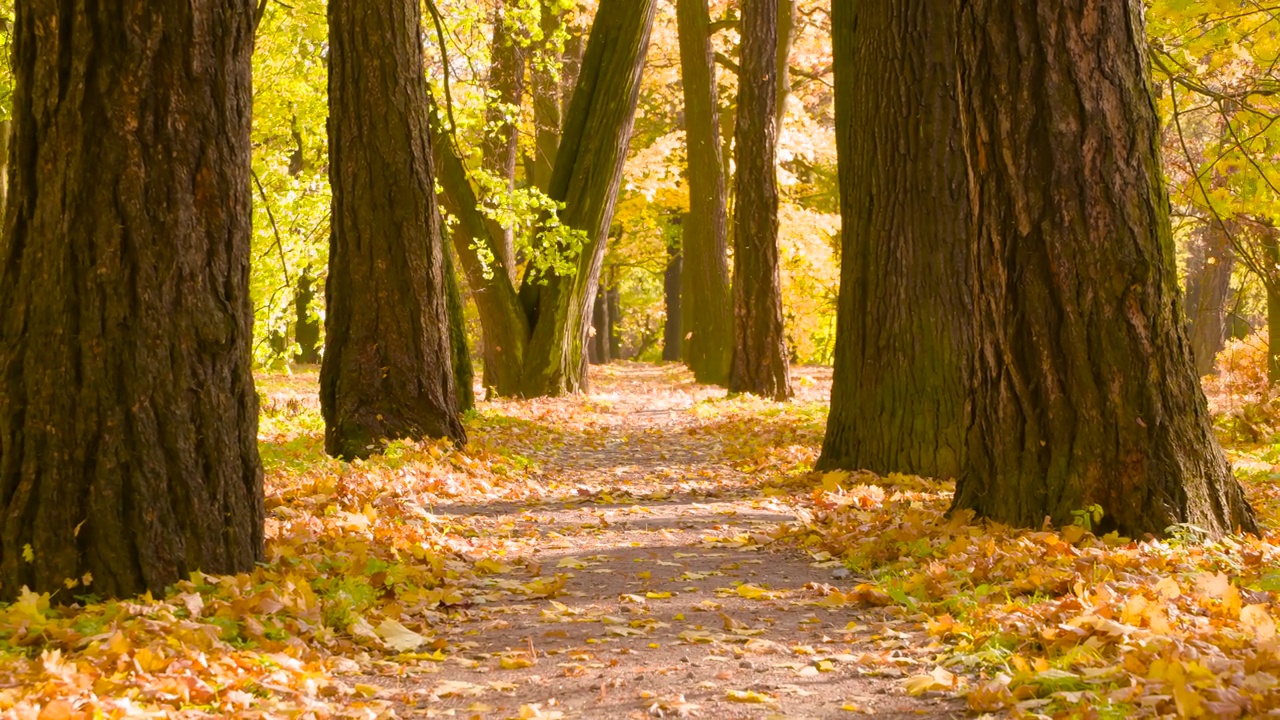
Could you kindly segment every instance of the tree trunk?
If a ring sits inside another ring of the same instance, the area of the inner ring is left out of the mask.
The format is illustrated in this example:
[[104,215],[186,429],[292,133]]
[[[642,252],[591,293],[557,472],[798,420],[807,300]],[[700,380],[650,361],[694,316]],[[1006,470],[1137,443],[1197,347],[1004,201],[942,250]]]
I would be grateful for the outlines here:
[[459,412],[475,409],[474,372],[468,340],[465,313],[465,301],[453,258],[453,254],[448,247],[442,247],[442,257],[445,263],[444,274],[446,285],[446,297],[449,328],[450,351],[454,381],[455,395]]
[[310,268],[306,268],[298,279],[295,297],[295,323],[294,336],[299,349],[294,358],[295,362],[301,364],[317,364],[320,360],[320,324],[313,315],[311,306],[316,301],[315,282],[310,273]]
[[590,340],[589,361],[593,364],[607,364],[612,360],[609,336],[611,325],[609,318],[609,307],[606,289],[602,287],[598,291],[593,304],[593,318],[592,322],[594,333]]
[[427,436],[465,441],[455,396],[440,224],[434,191],[427,90],[422,51],[420,6],[417,0],[330,0],[329,7],[330,180],[334,192],[327,289],[326,348],[321,371],[321,404],[326,423],[326,449],[330,454],[346,458],[367,457],[382,441]]
[[[1280,278],[1274,273],[1263,279],[1267,298],[1268,353],[1268,385],[1275,386],[1280,384],[1280,339],[1280,300]],[[1280,232],[1276,228],[1265,225],[1261,227],[1261,239],[1263,250],[1268,266],[1272,268],[1280,268]]]
[[895,472],[937,477],[955,477],[959,473],[963,442],[971,308],[965,276],[967,265],[967,187],[956,89],[953,10],[945,4],[868,0],[833,5],[837,131],[843,224],[841,277],[831,409],[819,469],[867,469],[880,474]]
[[681,360],[682,335],[681,320],[682,316],[681,305],[682,260],[680,248],[675,245],[668,245],[668,261],[664,275],[664,296],[666,315],[664,330],[664,344],[662,354],[662,360],[670,362],[677,362]]
[[8,192],[8,177],[7,168],[9,163],[10,145],[10,141],[12,129],[12,120],[0,121],[0,163],[3,163],[3,167],[0,167],[0,208],[6,207]]
[[1187,269],[1187,313],[1190,324],[1190,337],[1197,375],[1202,376],[1214,374],[1216,356],[1223,348],[1226,336],[1225,324],[1230,294],[1230,283],[1235,260],[1228,229],[1216,219],[1194,231],[1191,239],[1190,256]]
[[[500,1],[494,10],[488,88],[492,97],[486,108],[486,131],[482,145],[484,170],[505,181],[505,189],[508,193],[514,189],[519,147],[518,119],[524,91],[524,51],[509,31],[504,15],[504,4]],[[514,283],[518,277],[514,246],[514,231],[490,220],[490,232],[496,241],[497,257]]]
[[443,206],[458,222],[450,231],[450,239],[472,291],[482,325],[484,366],[483,384],[490,396],[512,396],[518,394],[529,330],[528,323],[519,302],[515,287],[503,268],[488,268],[474,248],[484,246],[495,259],[497,242],[490,233],[486,218],[478,211],[479,201],[468,180],[466,170],[451,141],[451,135],[444,127],[436,107],[431,104],[431,117],[436,139],[432,147],[442,189],[440,199]]
[[715,68],[710,37],[707,0],[677,0],[677,11],[682,79],[684,97],[690,210],[682,226],[683,265],[682,282],[684,333],[688,338],[684,350],[686,361],[699,382],[720,385],[727,384],[732,342],[732,308],[727,252],[728,219],[726,179],[721,151],[720,124]]
[[960,91],[972,207],[972,282],[977,300],[970,432],[953,505],[1008,524],[1039,527],[1047,518],[1060,525],[1072,523],[1075,513],[1099,505],[1105,516],[1094,528],[1136,537],[1188,523],[1216,537],[1238,528],[1256,531],[1255,518],[1215,438],[1192,359],[1179,300],[1168,202],[1159,160],[1159,124],[1148,80],[1141,5],[1124,0],[1062,0],[1056,3],[1026,3],[1019,0],[958,0]]
[[778,197],[776,173],[777,128],[776,101],[778,0],[755,0],[743,4],[741,23],[741,57],[736,138],[734,297],[734,342],[729,389],[783,400],[792,396],[783,323],[778,258]]
[[617,360],[623,359],[621,336],[619,330],[619,322],[621,318],[620,290],[615,286],[607,289],[606,296],[608,307],[607,326],[606,335],[609,345],[611,358]]
[[62,600],[83,593],[118,597],[162,590],[191,572],[228,573],[250,571],[263,556],[263,487],[256,439],[258,406],[251,369],[252,313],[249,296],[251,72],[255,4],[249,0],[201,3],[167,0],[106,6],[77,0],[55,3],[18,0],[14,33],[14,138],[8,171],[10,191],[0,243],[0,531],[0,599],[12,601],[24,585]]
[[555,170],[546,188],[549,196],[564,205],[555,222],[585,236],[573,274],[561,275],[529,266],[519,294],[502,272],[485,277],[484,267],[472,246],[492,248],[495,244],[483,219],[475,210],[474,193],[467,180],[465,168],[449,142],[438,142],[444,203],[460,221],[453,239],[480,310],[487,346],[496,343],[501,347],[501,364],[491,364],[486,350],[485,383],[499,394],[533,397],[582,391],[586,388],[587,338],[607,237],[625,162],[655,7],[653,0],[603,0],[594,23],[556,157]]
[[784,126],[788,99],[791,92],[789,61],[796,34],[797,6],[796,0],[778,0],[777,41],[777,72],[776,121],[779,134]]
[[555,166],[564,111],[562,107],[563,87],[549,59],[554,52],[551,40],[564,28],[564,14],[558,4],[544,0],[541,11],[541,29],[544,40],[541,49],[544,62],[531,64],[530,71],[532,84],[535,136],[532,179],[534,186],[545,191],[549,187],[552,173]]
[[531,267],[523,283],[522,298],[532,326],[521,384],[521,395],[532,397],[579,392],[586,390],[587,368],[586,342],[590,325],[591,301],[596,295],[600,272],[628,148],[656,5],[655,0],[601,0],[587,45],[575,92],[565,123],[547,195],[564,205],[557,222],[586,236],[572,274],[563,276],[552,271],[543,276]]

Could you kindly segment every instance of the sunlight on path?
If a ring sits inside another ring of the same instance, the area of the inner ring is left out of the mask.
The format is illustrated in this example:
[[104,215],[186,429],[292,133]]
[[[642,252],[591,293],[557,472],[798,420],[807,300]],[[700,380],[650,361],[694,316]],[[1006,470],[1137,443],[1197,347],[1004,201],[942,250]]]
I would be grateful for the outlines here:
[[[491,602],[474,604],[437,631],[457,653],[425,675],[362,677],[360,681],[395,691],[426,717],[713,717],[718,718],[905,717],[961,715],[958,701],[907,697],[900,681],[932,656],[927,636],[896,631],[901,619],[889,611],[827,607],[819,604],[843,570],[838,563],[768,548],[777,526],[796,518],[785,498],[761,496],[760,476],[738,471],[714,425],[722,420],[716,407],[723,392],[691,385],[682,373],[645,366],[622,366],[594,374],[593,392],[584,398],[498,403],[499,411],[530,416],[565,434],[557,441],[528,447],[554,496],[527,510],[516,503],[441,504],[433,511],[462,523],[475,522],[530,549],[506,571],[485,580],[496,591]],[[554,597],[532,600],[499,591],[538,580],[564,583]],[[801,386],[824,392],[821,375]]]

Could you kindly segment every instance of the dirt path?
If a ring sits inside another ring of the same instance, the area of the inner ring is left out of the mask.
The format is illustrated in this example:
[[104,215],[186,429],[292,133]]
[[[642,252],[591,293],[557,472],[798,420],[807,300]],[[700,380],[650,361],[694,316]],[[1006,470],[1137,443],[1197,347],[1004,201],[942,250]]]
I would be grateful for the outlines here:
[[[798,551],[771,547],[771,532],[795,515],[786,498],[761,496],[758,478],[735,470],[696,404],[718,394],[692,385],[654,393],[663,370],[624,366],[597,380],[590,397],[545,402],[547,424],[559,438],[529,452],[554,494],[544,504],[527,508],[501,504],[438,506],[435,511],[478,529],[528,542],[529,555],[511,559],[511,570],[487,578],[494,588],[492,603],[475,603],[451,625],[437,629],[454,653],[427,674],[397,678],[394,666],[371,683],[398,691],[404,715],[429,717],[704,718],[950,717],[964,714],[955,699],[907,696],[901,679],[932,669],[930,641],[916,623],[889,609],[829,607],[819,604],[832,586],[846,589],[854,582],[839,565]],[[527,583],[560,583],[564,586],[551,598],[527,598],[506,591]],[[568,429],[556,425],[555,417],[583,418],[581,425]],[[825,392],[821,376],[809,383],[812,396]]]

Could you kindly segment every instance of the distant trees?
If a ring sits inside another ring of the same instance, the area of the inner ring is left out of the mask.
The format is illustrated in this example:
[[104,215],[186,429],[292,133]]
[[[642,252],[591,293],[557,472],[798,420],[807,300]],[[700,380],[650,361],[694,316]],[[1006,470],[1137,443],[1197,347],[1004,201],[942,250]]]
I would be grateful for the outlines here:
[[1071,523],[1073,513],[1096,505],[1104,510],[1101,527],[1133,536],[1185,523],[1217,536],[1236,529],[1256,530],[1254,516],[1215,438],[1193,364],[1178,295],[1168,204],[1158,153],[1159,126],[1150,88],[1141,6],[1122,0],[1062,0],[1051,7],[1011,0],[958,3],[960,90],[973,212],[971,229],[976,346],[967,450],[953,506],[1012,524]]
[[330,180],[334,194],[327,289],[326,346],[322,365],[320,399],[326,423],[326,451],[345,458],[367,457],[383,440],[425,436],[466,440],[459,417],[452,359],[445,259],[434,187],[434,172],[428,126],[430,114],[422,52],[421,7],[417,0],[330,0],[329,5]]
[[836,127],[840,169],[843,253],[831,408],[819,468],[867,469],[880,473],[899,472],[938,477],[956,477],[963,455],[972,302],[968,286],[967,188],[956,83],[954,10],[947,3],[866,0],[834,3],[832,15],[836,86]]
[[[578,392],[587,387],[587,341],[606,243],[629,144],[656,4],[651,0],[602,0],[595,18],[554,158],[555,164],[545,189],[550,199],[565,206],[558,213],[546,215],[532,251],[541,260],[527,264],[523,281],[517,289],[506,270],[491,272],[480,252],[496,259],[498,241],[480,212],[461,157],[448,139],[438,144],[446,206],[460,219],[451,237],[474,293],[485,335],[486,350],[485,385],[498,395],[533,397]],[[437,126],[444,138],[450,132],[437,117]]]
[[689,196],[689,213],[682,223],[680,294],[682,301],[682,336],[688,338],[681,354],[699,382],[714,384],[727,384],[733,337],[732,306],[727,248],[728,226],[727,188],[722,149],[714,56],[712,50],[707,0],[678,0],[676,6],[683,90]]
[[739,86],[735,142],[736,171],[735,175],[733,315],[734,339],[728,387],[734,392],[748,392],[781,400],[793,396],[784,334],[778,261],[778,196],[776,170],[777,136],[778,0],[752,0],[742,5]]
[[251,370],[252,311],[249,303],[251,66],[255,3],[250,0],[197,3],[169,0],[106,7],[78,0],[51,4],[18,0],[14,33],[13,145],[0,262],[0,600],[13,600],[23,586],[62,598],[83,593],[114,597],[161,590],[195,570],[216,573],[248,572],[263,555],[263,488],[256,436],[258,407]]

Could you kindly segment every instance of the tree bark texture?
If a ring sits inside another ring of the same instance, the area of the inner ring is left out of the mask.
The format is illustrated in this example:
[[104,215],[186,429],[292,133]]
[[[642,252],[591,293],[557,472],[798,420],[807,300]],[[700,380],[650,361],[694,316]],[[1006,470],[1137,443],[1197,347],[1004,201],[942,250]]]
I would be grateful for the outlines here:
[[330,454],[347,458],[368,456],[384,440],[427,436],[465,441],[455,396],[440,224],[434,191],[427,91],[422,53],[420,4],[415,0],[332,0],[329,4],[330,179],[334,194],[327,288],[326,347],[321,373],[321,404],[326,423],[326,449]]
[[904,3],[891,0],[834,3],[832,16],[835,53],[837,142],[843,219],[841,280],[831,408],[819,469],[865,469],[882,474],[897,472],[937,477],[956,477],[963,452],[967,371],[971,344],[967,233],[967,183],[956,87],[954,10],[946,3]]
[[1217,443],[1195,371],[1179,301],[1168,203],[1159,161],[1159,127],[1149,82],[1141,5],[1124,0],[1066,0],[1030,3],[1019,0],[957,0],[961,101],[970,182],[976,351],[972,375],[973,408],[966,454],[953,505],[1010,524],[1039,527],[1046,518],[1062,526],[1073,522],[1073,513],[1098,504],[1106,514],[1095,529],[1137,536],[1187,522],[1215,536],[1237,529],[1256,530],[1255,518]]
[[[256,438],[258,405],[251,371],[252,313],[249,296],[251,64],[255,4],[249,0],[202,3],[156,0],[144,5],[18,0],[14,33],[14,139],[8,171],[10,189],[0,249],[0,600],[12,600],[23,586],[64,599],[83,593],[117,597],[161,590],[192,572],[231,573],[250,570],[263,555],[263,488]],[[71,591],[63,580],[81,581]]]
[[591,317],[591,303],[598,289],[599,277],[628,149],[656,5],[655,0],[601,0],[588,40],[578,81],[566,118],[547,195],[564,205],[557,220],[565,226],[586,234],[573,275],[540,277],[530,271],[523,285],[526,312],[533,320],[521,383],[521,394],[526,397],[551,396],[587,390],[587,340]]
[[780,400],[792,397],[783,322],[778,257],[778,196],[776,172],[777,132],[776,101],[777,92],[778,0],[752,0],[742,6],[738,110],[735,140],[736,164],[734,280],[733,284],[734,340],[729,389],[735,392],[747,392]]
[[717,87],[710,32],[707,0],[677,0],[677,16],[684,103],[690,210],[682,226],[683,266],[682,270],[683,330],[688,339],[683,350],[686,362],[699,382],[720,385],[727,384],[732,343],[732,308],[727,247],[728,225],[727,186],[722,153]]
[[[486,131],[482,146],[484,170],[505,181],[505,189],[509,192],[514,189],[519,150],[519,112],[524,92],[524,51],[510,31],[503,13],[505,3],[499,2],[494,11],[488,82],[489,101],[486,107]],[[496,240],[497,259],[514,283],[518,276],[513,230],[490,220],[490,233]]]
[[1216,357],[1225,344],[1227,311],[1230,300],[1230,283],[1235,261],[1228,228],[1220,221],[1216,219],[1194,230],[1190,244],[1190,255],[1187,268],[1187,288],[1186,299],[1192,349],[1198,376],[1214,374]]
[[668,247],[668,260],[664,275],[664,300],[666,315],[664,327],[664,340],[662,359],[669,362],[677,362],[681,360],[681,353],[683,332],[681,327],[682,311],[681,283],[682,285],[682,258],[680,248],[673,245]]

